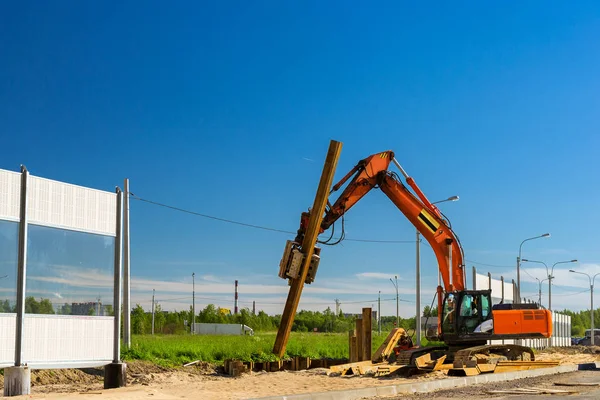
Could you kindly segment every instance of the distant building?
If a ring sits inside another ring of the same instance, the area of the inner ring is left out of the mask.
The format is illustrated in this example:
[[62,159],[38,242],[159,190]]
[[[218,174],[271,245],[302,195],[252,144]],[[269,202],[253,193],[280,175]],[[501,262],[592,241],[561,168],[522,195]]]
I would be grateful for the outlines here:
[[[362,313],[358,314],[348,313],[343,313],[343,316],[346,318],[352,318],[354,317],[358,318],[362,318]],[[377,312],[376,310],[372,310],[372,317],[371,315],[372,320],[377,320]]]
[[105,307],[103,306],[101,302],[88,302],[84,303],[71,303],[71,315],[87,315],[102,316],[107,315],[105,311]]

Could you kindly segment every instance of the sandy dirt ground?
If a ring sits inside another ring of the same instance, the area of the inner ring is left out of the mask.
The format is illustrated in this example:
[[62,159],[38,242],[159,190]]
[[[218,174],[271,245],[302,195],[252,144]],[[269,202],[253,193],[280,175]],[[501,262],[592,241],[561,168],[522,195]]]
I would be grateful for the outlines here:
[[[503,382],[474,385],[467,387],[452,389],[440,390],[434,392],[395,396],[377,397],[364,400],[404,400],[408,399],[419,400],[451,400],[468,398],[470,400],[482,400],[492,398],[496,400],[511,399],[515,399],[519,400],[524,397],[531,399],[542,399],[546,398],[559,399],[567,398],[578,397],[592,393],[598,393],[599,389],[598,386],[580,386],[575,384],[582,382],[599,384],[600,379],[599,375],[597,371],[580,371],[574,372],[530,378],[521,379]],[[491,393],[490,392],[510,390],[521,388],[539,388],[577,392],[563,395],[559,394],[522,396],[513,394]],[[564,382],[576,385],[573,386],[560,386],[555,384]],[[591,398],[596,399],[599,397],[595,395]]]
[[[128,364],[128,387],[110,390],[103,390],[102,369],[69,370],[44,370],[32,372],[32,395],[13,398],[42,399],[183,399],[198,398],[220,400],[226,400],[256,398],[278,395],[285,395],[397,384],[419,381],[446,378],[445,372],[438,372],[406,378],[400,377],[342,376],[329,376],[327,369],[313,369],[305,371],[290,372],[286,371],[271,373],[250,373],[234,378],[221,374],[209,364],[177,369],[164,369],[147,362],[133,362]],[[536,355],[537,360],[556,360],[563,364],[576,364],[600,360],[600,349],[574,347],[542,352]]]

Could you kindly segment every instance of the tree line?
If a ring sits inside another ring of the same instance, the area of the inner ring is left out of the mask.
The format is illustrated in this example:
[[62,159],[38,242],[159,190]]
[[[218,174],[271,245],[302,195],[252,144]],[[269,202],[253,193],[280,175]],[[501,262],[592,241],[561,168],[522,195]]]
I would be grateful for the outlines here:
[[[281,315],[269,315],[262,310],[255,314],[247,308],[241,308],[238,314],[225,313],[213,304],[210,304],[196,314],[195,323],[231,323],[247,325],[256,331],[273,331],[278,329],[281,319]],[[355,320],[361,316],[344,314],[342,310],[337,314],[329,307],[323,311],[313,311],[301,310],[297,311],[291,331],[302,332],[346,332],[355,328]],[[193,318],[192,307],[188,310],[167,312],[163,311],[160,304],[155,304],[154,333],[173,334],[189,332]],[[72,315],[72,306],[66,303],[55,309],[49,299],[41,298],[39,301],[30,296],[25,299],[25,312],[32,314],[51,314]],[[131,328],[133,334],[148,334],[152,332],[152,313],[138,304],[132,309],[131,318]],[[591,328],[591,315],[589,310],[575,312],[566,309],[558,312],[571,316],[571,335],[575,337],[582,337],[586,329]],[[396,316],[382,316],[381,321],[381,332],[388,332],[396,326]],[[415,317],[410,318],[400,318],[399,326],[410,331],[415,329]],[[0,312],[7,313],[15,313],[16,305],[11,305],[8,300],[2,300],[0,304]],[[437,307],[425,306],[423,316],[437,318]],[[595,309],[594,314],[595,325],[600,328],[600,309]],[[106,304],[104,315],[113,315],[112,306]],[[378,329],[377,321],[373,317],[372,322],[374,331]],[[90,308],[87,315],[95,315],[94,308]]]
[[[73,315],[72,304],[66,303],[57,307],[48,299],[41,298],[38,302],[33,296],[27,296],[25,299],[25,314],[50,314],[69,315]],[[16,313],[16,304],[11,305],[8,299],[0,301],[0,313]],[[107,315],[109,316],[114,315],[112,305],[104,305],[102,315]],[[97,315],[98,309],[94,306],[88,306],[85,315]],[[81,315],[80,312],[74,315]]]
[[[281,319],[281,315],[269,315],[263,311],[253,314],[249,308],[241,308],[237,314],[223,312],[213,304],[210,304],[196,314],[195,323],[230,323],[247,325],[255,331],[274,331],[278,329]],[[328,307],[323,312],[302,310],[297,311],[291,331],[298,332],[347,332],[355,328],[356,320],[360,316],[344,314],[342,310],[337,314]],[[164,312],[159,305],[155,305],[154,322],[154,333],[173,334],[190,332],[193,314],[191,309],[184,311]],[[141,305],[137,304],[133,309],[131,315],[131,329],[133,334],[148,334],[152,332],[152,313],[144,309]],[[396,324],[396,317],[381,317],[382,332],[391,330]],[[406,319],[400,318],[400,326],[408,330],[415,328],[415,317]],[[372,318],[373,330],[378,330],[376,318]]]

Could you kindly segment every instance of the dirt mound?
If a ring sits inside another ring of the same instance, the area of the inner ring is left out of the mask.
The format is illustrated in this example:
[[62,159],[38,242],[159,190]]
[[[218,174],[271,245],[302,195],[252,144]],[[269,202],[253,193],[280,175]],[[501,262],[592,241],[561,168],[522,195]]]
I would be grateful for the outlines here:
[[[83,368],[79,369],[56,369],[32,370],[31,375],[31,383],[32,387],[36,387],[35,391],[39,393],[42,392],[61,391],[74,392],[86,392],[92,390],[98,390],[103,388],[104,372],[104,368]],[[168,379],[173,375],[183,372],[191,376],[204,375],[217,375],[217,370],[215,366],[206,362],[200,362],[194,365],[187,367],[183,367],[171,368],[160,366],[148,361],[140,361],[136,360],[127,362],[127,381],[128,385],[148,385],[152,382]],[[4,378],[2,374],[0,377],[0,391],[4,386]]]
[[31,383],[32,387],[40,385],[73,384],[71,383],[86,384],[103,383],[103,370],[98,368],[90,368],[85,370],[75,369],[47,370],[33,370],[31,374]]

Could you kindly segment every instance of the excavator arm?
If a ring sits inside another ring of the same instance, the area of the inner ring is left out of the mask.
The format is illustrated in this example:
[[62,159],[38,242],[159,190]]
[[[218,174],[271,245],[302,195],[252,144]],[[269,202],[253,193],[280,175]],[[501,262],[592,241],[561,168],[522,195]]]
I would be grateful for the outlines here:
[[[444,285],[444,291],[449,292],[465,289],[465,283],[462,247],[456,236],[438,209],[426,197],[413,180],[396,161],[392,151],[384,151],[370,156],[358,162],[356,166],[332,188],[332,193],[338,190],[349,180],[351,180],[332,206],[328,206],[321,224],[321,234],[328,229],[373,188],[379,187],[422,235],[431,246],[435,254]],[[406,179],[407,183],[414,191],[416,195],[411,192],[400,180],[397,174],[390,171],[389,167],[392,162],[396,164]],[[296,243],[302,243],[303,234],[307,225],[309,213],[303,213],[301,220],[301,225],[296,238]]]

